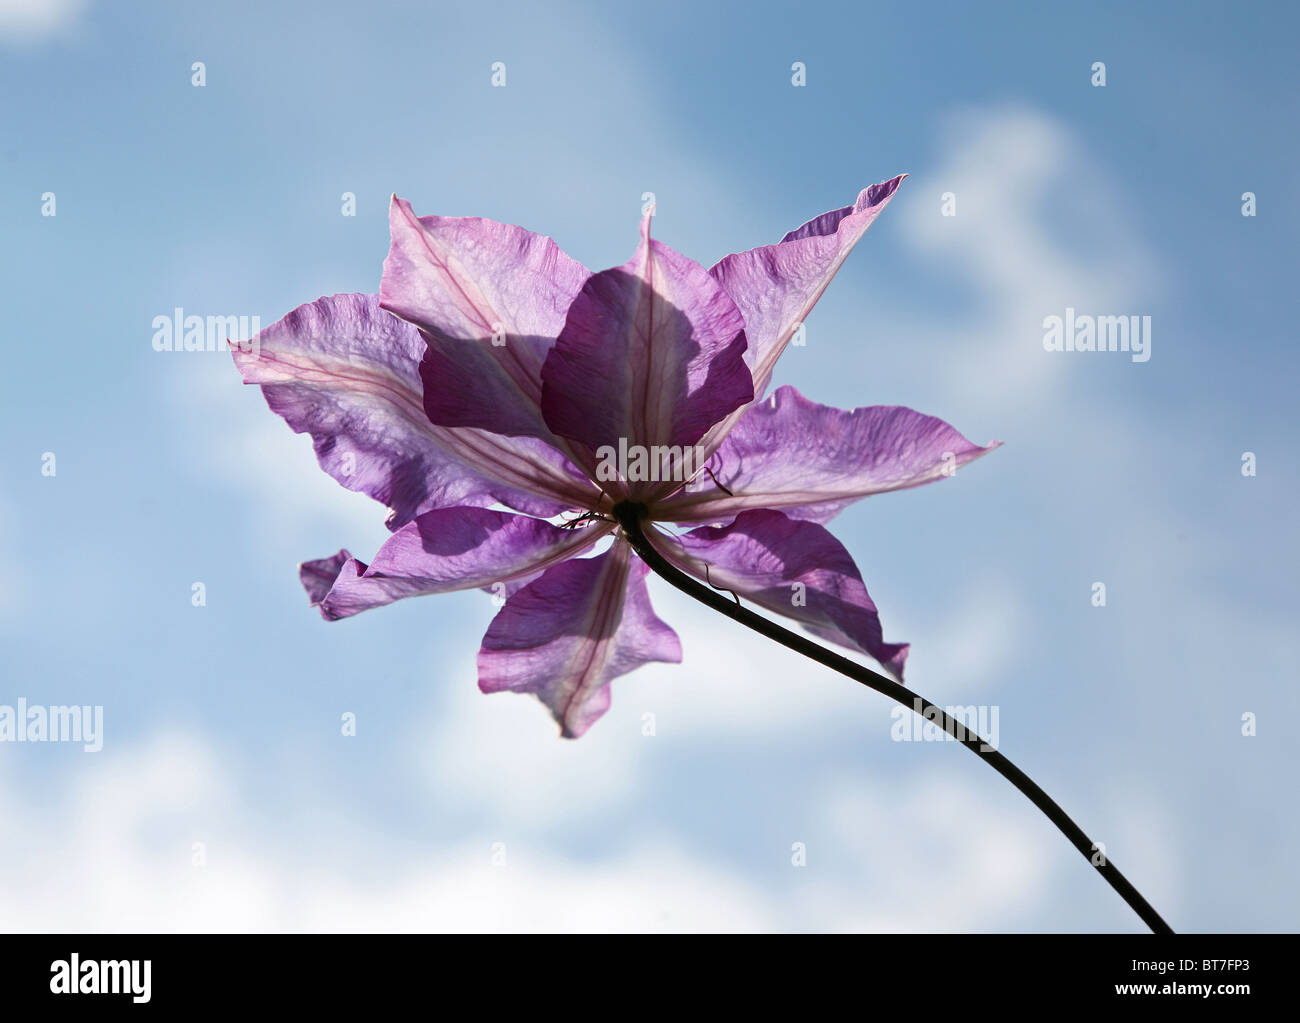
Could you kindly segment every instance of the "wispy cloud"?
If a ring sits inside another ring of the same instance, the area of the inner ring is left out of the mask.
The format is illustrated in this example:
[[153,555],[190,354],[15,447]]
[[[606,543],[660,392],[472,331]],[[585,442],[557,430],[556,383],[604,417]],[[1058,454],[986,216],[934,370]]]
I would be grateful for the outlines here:
[[79,21],[89,6],[88,0],[0,0],[0,43],[11,42],[33,42],[65,33]]
[[[971,289],[975,308],[963,311],[960,325],[932,325],[949,341],[941,369],[953,391],[966,392],[994,389],[1024,414],[1048,401],[1078,364],[1042,351],[1042,319],[1070,307],[1093,314],[1148,312],[1162,281],[1151,250],[1124,219],[1125,193],[1075,134],[1051,116],[1028,106],[1016,105],[990,110],[962,110],[949,115],[941,131],[942,157],[936,169],[920,171],[908,184],[913,200],[903,205],[904,237],[913,248],[940,269],[935,286]],[[955,215],[944,215],[944,196],[951,194]]]
[[[499,834],[478,828],[414,850],[407,836],[374,833],[338,810],[328,815],[329,835],[315,835],[304,817],[251,832],[243,808],[256,798],[249,782],[229,773],[228,761],[195,734],[168,733],[74,771],[36,798],[20,790],[0,759],[0,812],[26,826],[0,848],[0,872],[25,881],[0,893],[0,913],[7,928],[22,931],[317,931],[750,931],[784,929],[996,929],[1009,926],[1039,898],[1059,859],[1038,857],[1027,815],[1000,809],[976,788],[924,778],[891,791],[865,778],[812,794],[813,823],[792,838],[821,837],[808,843],[808,867],[795,867],[784,845],[763,856],[770,883],[665,828],[653,815],[641,817],[608,855],[578,858],[555,847],[554,831]],[[918,861],[945,885],[920,894],[894,887],[900,868],[915,871]],[[555,777],[530,791],[552,807],[576,795]],[[500,792],[518,779],[518,772],[495,773],[491,791]],[[384,870],[356,869],[363,862],[383,862]],[[972,839],[971,818],[983,822]]]

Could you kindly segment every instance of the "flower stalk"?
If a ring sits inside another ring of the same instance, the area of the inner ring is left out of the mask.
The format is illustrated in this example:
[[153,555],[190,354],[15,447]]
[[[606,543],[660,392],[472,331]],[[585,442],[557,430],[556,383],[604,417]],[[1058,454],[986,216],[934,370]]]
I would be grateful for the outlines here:
[[1175,933],[1153,907],[1104,854],[1097,856],[1098,846],[1043,789],[998,750],[992,748],[946,711],[890,678],[830,650],[741,605],[736,599],[714,590],[685,574],[664,558],[651,543],[643,527],[645,506],[626,500],[615,507],[612,513],[629,544],[650,569],[678,590],[760,634],[912,709],[919,708],[926,719],[934,722],[1009,781],[1049,819],[1155,934]]

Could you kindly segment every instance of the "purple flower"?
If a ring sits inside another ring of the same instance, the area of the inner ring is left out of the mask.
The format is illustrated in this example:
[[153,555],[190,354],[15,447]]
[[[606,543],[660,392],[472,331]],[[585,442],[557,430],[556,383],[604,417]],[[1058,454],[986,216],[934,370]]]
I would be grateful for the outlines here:
[[[393,198],[390,241],[379,295],[338,295],[301,306],[233,354],[246,383],[261,385],[269,405],[297,432],[311,433],[321,466],[342,484],[387,504],[392,535],[367,566],[346,552],[301,565],[301,582],[330,621],[416,595],[485,587],[508,597],[484,637],[478,660],[480,689],[534,693],[549,707],[566,737],[579,737],[610,706],[609,682],[649,661],[680,662],[679,638],[653,613],[644,579],[648,569],[620,533],[616,515],[635,509],[654,548],[682,571],[803,624],[812,634],[869,655],[900,678],[908,646],[884,641],[878,614],[850,554],[822,525],[858,497],[932,482],[987,451],[937,419],[900,407],[868,407],[846,412],[812,403],[788,385],[765,397],[775,362],[855,244],[896,191],[902,176],[863,190],[854,205],[823,214],[771,245],[728,256],[709,271],[650,237],[649,214],[630,262],[592,275],[548,238],[481,218],[416,217],[407,202]],[[596,557],[580,556],[611,534],[614,542]],[[664,522],[693,526],[680,536],[661,527]]]

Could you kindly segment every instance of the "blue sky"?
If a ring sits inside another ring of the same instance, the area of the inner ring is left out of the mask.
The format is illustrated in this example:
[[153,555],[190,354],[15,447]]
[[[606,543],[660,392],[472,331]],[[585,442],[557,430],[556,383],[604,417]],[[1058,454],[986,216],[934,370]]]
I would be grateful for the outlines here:
[[[540,703],[476,691],[473,654],[495,608],[483,593],[420,599],[330,625],[305,605],[295,564],[347,547],[363,558],[384,540],[382,507],[338,487],[222,354],[154,352],[152,318],[172,312],[276,318],[321,294],[377,289],[393,191],[424,213],[488,216],[548,234],[591,269],[623,263],[634,246],[643,191],[656,193],[658,237],[703,263],[764,242],[903,170],[913,175],[846,264],[776,377],[833,406],[907,404],[1003,448],[940,485],[866,500],[832,527],[856,557],[891,638],[911,641],[910,683],[936,702],[998,706],[1001,748],[1065,806],[1178,930],[1293,930],[1297,922],[1294,721],[1296,640],[1293,285],[1298,209],[1293,6],[1281,4],[918,5],[671,3],[649,9],[579,4],[179,4],[0,1],[0,251],[11,351],[0,397],[0,704],[102,704],[105,749],[92,755],[71,744],[1,744],[0,926],[12,929],[235,929],[1140,930],[1138,920],[1020,795],[954,744],[891,742],[891,704],[651,585],[657,610],[683,637],[684,664],[648,667],[615,683],[612,710],[579,742],[561,742]],[[1065,311],[1152,317],[1152,358],[1043,351],[1042,320]],[[1093,61],[1106,62],[1106,87],[1091,86]]]

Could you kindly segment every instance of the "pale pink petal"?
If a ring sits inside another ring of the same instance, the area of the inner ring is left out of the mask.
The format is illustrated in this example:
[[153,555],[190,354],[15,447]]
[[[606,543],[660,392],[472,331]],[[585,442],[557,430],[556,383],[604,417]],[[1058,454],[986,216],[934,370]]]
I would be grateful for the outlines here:
[[703,527],[675,537],[655,528],[646,533],[653,544],[672,564],[720,590],[727,590],[772,612],[800,621],[813,635],[874,657],[893,677],[901,679],[908,645],[885,642],[877,610],[848,551],[822,525],[790,519],[776,511],[746,511],[725,528]]
[[[588,548],[612,528],[604,524],[566,530],[539,519],[475,507],[457,507],[426,512],[393,534],[382,546],[369,566],[341,552],[333,558],[310,563],[312,574],[303,573],[304,585],[325,619],[336,620],[407,597],[507,584],[532,576]],[[338,572],[327,592],[318,598],[323,578],[330,569]]]
[[621,540],[599,557],[566,561],[547,570],[542,576],[512,595],[488,628],[478,657],[479,687],[485,693],[511,691],[535,694],[552,711],[564,737],[577,738],[610,707],[609,682],[649,661],[680,662],[681,646],[675,633],[654,614],[644,580],[647,568]]
[[487,219],[431,216],[417,219],[409,203],[394,196],[390,209],[391,247],[382,272],[381,305],[421,329],[429,345],[421,370],[425,382],[424,405],[431,421],[441,426],[482,428],[500,434],[551,438],[539,412],[541,366],[562,327],[569,307],[589,273],[549,238]]
[[269,405],[295,431],[311,434],[321,466],[347,488],[367,493],[389,506],[389,528],[398,528],[423,511],[438,507],[499,502],[532,514],[551,515],[568,508],[587,507],[597,492],[557,450],[534,438],[508,438],[480,430],[453,430],[432,425],[424,411],[418,363],[426,347],[417,329],[379,308],[378,296],[351,294],[324,298],[301,306],[257,335],[253,342],[232,348],[232,355],[246,383],[260,385]]
[[805,319],[855,245],[890,200],[906,175],[863,189],[854,205],[821,215],[785,235],[780,242],[725,257],[709,271],[738,306],[744,318],[749,347],[747,359],[752,370],[756,397],[761,397],[766,390],[776,362],[796,329]]
[[713,475],[701,474],[691,487],[654,506],[656,519],[679,522],[717,522],[751,508],[781,509],[789,517],[827,522],[848,504],[867,495],[913,487],[952,476],[957,469],[999,446],[999,441],[981,448],[943,421],[900,406],[874,406],[845,411],[811,402],[791,386],[782,386],[765,400],[751,405],[707,464]]
[[[762,398],[770,383],[775,364],[858,241],[889,202],[906,175],[862,189],[854,205],[828,212],[787,233],[778,243],[726,256],[709,271],[734,301],[744,317],[749,347],[746,357],[753,376],[755,400]],[[741,408],[711,428],[700,444],[704,458],[711,455],[745,412]]]

